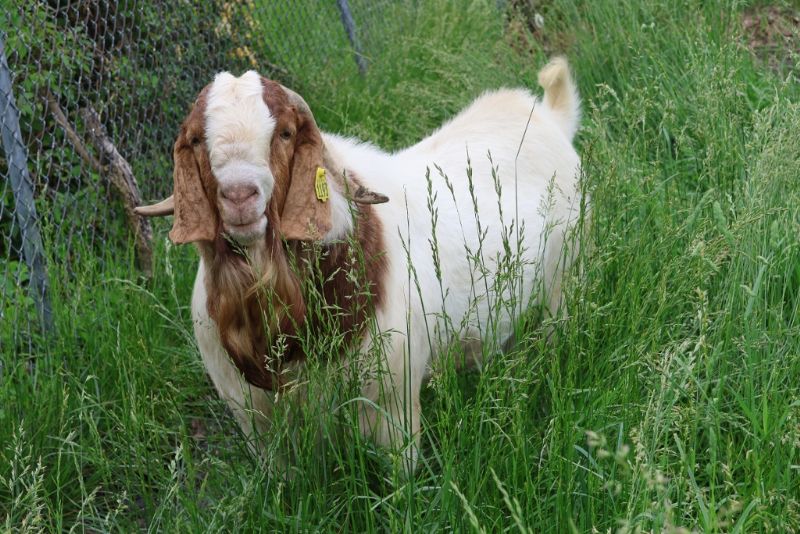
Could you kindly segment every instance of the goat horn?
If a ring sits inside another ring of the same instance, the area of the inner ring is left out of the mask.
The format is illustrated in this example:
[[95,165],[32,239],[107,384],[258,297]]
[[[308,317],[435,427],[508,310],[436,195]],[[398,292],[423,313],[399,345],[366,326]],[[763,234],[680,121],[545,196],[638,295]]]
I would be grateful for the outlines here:
[[373,191],[359,185],[352,193],[351,198],[354,202],[361,204],[379,204],[388,202],[389,198],[385,195]]
[[344,171],[341,174],[345,191],[345,195],[352,201],[359,204],[379,204],[388,202],[390,200],[387,196],[369,189],[353,179],[352,172]]
[[169,197],[155,204],[144,206],[140,206],[133,209],[135,214],[146,217],[151,217],[172,215],[174,212],[174,195],[170,195]]
[[288,88],[282,85],[281,86],[287,94],[288,98],[290,104],[296,106],[301,113],[307,114],[313,117],[313,115],[310,108],[306,102],[299,94]]
[[289,104],[295,106],[298,112],[308,117],[316,128],[317,126],[316,121],[308,103],[304,99],[304,98],[294,91],[282,85],[281,86],[287,94]]

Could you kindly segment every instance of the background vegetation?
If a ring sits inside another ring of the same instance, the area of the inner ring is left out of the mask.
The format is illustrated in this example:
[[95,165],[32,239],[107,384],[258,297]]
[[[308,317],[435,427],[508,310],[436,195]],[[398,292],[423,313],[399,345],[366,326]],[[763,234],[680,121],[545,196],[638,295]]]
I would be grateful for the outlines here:
[[[318,451],[309,424],[277,438],[275,447],[296,446],[295,475],[288,481],[271,475],[265,461],[250,453],[206,376],[193,342],[188,306],[196,259],[193,249],[169,247],[159,226],[156,274],[151,281],[138,280],[131,249],[108,240],[70,240],[70,261],[49,261],[57,335],[23,345],[4,342],[0,366],[0,513],[6,530],[307,531],[692,531],[800,531],[800,164],[797,5],[759,2],[578,2],[571,0],[508,4],[505,18],[491,0],[422,0],[387,17],[385,27],[371,29],[370,70],[360,78],[345,43],[337,54],[283,73],[307,99],[324,129],[356,135],[393,150],[419,139],[485,89],[505,85],[535,86],[535,74],[552,53],[567,53],[584,97],[584,121],[577,142],[593,204],[593,223],[579,267],[567,280],[567,315],[547,324],[523,321],[516,349],[492,359],[483,373],[456,374],[445,368],[424,393],[423,462],[415,478],[404,481],[368,443],[332,438]],[[162,113],[174,123],[169,131],[137,133],[157,157],[136,162],[146,192],[168,189],[169,145],[185,106],[205,82],[187,78]],[[209,31],[219,38],[247,38],[249,49],[207,60],[208,74],[221,64],[273,60],[269,47],[281,29],[263,8],[246,20],[221,2],[214,15],[245,24],[251,33]],[[157,82],[147,94],[128,97],[166,106]],[[58,250],[59,223],[44,228],[49,251]],[[547,344],[541,332],[552,325],[554,334]],[[110,109],[127,105],[104,96]],[[92,59],[76,54],[75,67]],[[131,16],[150,18],[146,8]]]

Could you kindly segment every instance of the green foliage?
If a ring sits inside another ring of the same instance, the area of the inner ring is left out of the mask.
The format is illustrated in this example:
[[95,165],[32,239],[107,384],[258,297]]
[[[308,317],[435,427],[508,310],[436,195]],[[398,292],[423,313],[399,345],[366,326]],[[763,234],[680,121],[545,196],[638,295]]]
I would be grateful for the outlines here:
[[[112,202],[117,194],[104,177],[82,159],[45,102],[50,92],[78,134],[84,136],[86,132],[78,111],[89,106],[98,112],[112,142],[131,163],[146,199],[168,191],[170,180],[149,178],[170,176],[170,147],[187,106],[215,71],[230,65],[229,40],[216,34],[217,3],[211,2],[192,10],[167,9],[161,2],[121,2],[49,3],[43,0],[24,2],[15,0],[0,10],[5,27],[16,29],[6,35],[6,52],[12,73],[14,96],[20,112],[21,135],[27,147],[29,170],[37,193],[36,208],[45,225],[59,232],[51,240],[70,248],[75,228],[60,228],[62,219],[73,213],[83,213],[83,236],[77,238],[96,245],[95,256],[106,243],[124,244],[128,234],[118,201]],[[12,221],[14,202],[10,190],[4,188],[0,233],[6,241],[3,256],[19,259],[20,237]],[[0,159],[0,174],[7,175],[5,159]],[[68,255],[56,255],[57,261],[68,261]]]
[[4,352],[12,353],[16,343],[16,339],[20,333],[30,329],[36,320],[35,315],[34,302],[26,287],[29,281],[29,273],[26,265],[18,261],[0,261],[0,269],[4,274],[3,283],[0,287],[0,348]]
[[[593,218],[578,264],[566,281],[566,315],[539,322],[533,309],[521,319],[516,347],[488,359],[482,372],[456,372],[451,363],[463,354],[449,346],[423,398],[423,461],[414,479],[404,480],[392,466],[391,455],[352,435],[354,407],[352,384],[332,378],[323,365],[311,365],[308,397],[316,398],[296,414],[279,413],[266,458],[294,456],[289,480],[275,475],[270,460],[251,453],[206,377],[193,343],[188,305],[196,258],[193,250],[172,248],[163,240],[167,224],[157,226],[156,279],[137,284],[131,248],[95,247],[78,238],[57,255],[70,254],[73,262],[51,262],[54,311],[59,334],[24,353],[3,348],[0,372],[0,508],[6,529],[218,531],[574,531],[800,531],[800,426],[800,322],[800,139],[800,102],[796,79],[785,81],[754,60],[739,29],[743,6],[735,2],[582,2],[555,0],[540,5],[546,25],[536,36],[548,44],[564,42],[581,89],[585,119],[578,141]],[[502,85],[534,86],[535,74],[546,57],[528,32],[504,23],[491,0],[423,0],[413,9],[388,8],[385,27],[370,29],[370,71],[359,78],[348,50],[340,56],[301,55],[302,71],[291,71],[291,84],[306,97],[324,129],[360,136],[392,150],[417,140],[485,89]],[[209,75],[198,73],[196,82],[152,80],[136,61],[117,57],[113,68],[137,79],[135,95],[109,94],[104,98],[122,110],[140,100],[177,119]],[[270,19],[273,7],[255,6],[250,22],[224,3],[217,13],[242,26],[226,35],[235,49],[246,31],[268,37],[248,43],[255,59],[277,65],[292,54],[264,57],[280,29]],[[173,131],[137,137],[144,156],[133,165],[166,183]],[[22,313],[30,304],[18,286],[8,282],[0,313]],[[161,11],[129,11],[154,40]],[[50,250],[71,233],[54,225],[45,228]],[[314,339],[320,348],[340,349],[337,340]],[[24,278],[19,262],[0,267]],[[220,57],[249,63],[248,54]],[[69,205],[71,192],[55,201]]]

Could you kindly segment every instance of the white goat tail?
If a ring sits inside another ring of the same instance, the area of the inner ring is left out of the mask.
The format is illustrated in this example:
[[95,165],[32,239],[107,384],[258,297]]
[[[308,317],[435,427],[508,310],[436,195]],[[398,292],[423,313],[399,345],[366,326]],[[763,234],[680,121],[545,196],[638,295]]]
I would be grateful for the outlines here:
[[580,101],[575,83],[572,78],[567,61],[562,57],[553,58],[538,74],[538,81],[544,90],[544,104],[554,113],[561,128],[571,141],[574,136],[578,127],[580,116]]

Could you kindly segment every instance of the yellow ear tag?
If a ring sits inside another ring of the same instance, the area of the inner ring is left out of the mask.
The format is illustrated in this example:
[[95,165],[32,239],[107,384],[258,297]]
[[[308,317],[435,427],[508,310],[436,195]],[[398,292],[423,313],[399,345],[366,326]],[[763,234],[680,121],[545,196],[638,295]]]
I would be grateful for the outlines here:
[[329,198],[329,194],[328,185],[326,179],[326,172],[324,168],[318,167],[316,171],[315,188],[316,196],[319,201],[326,202]]

